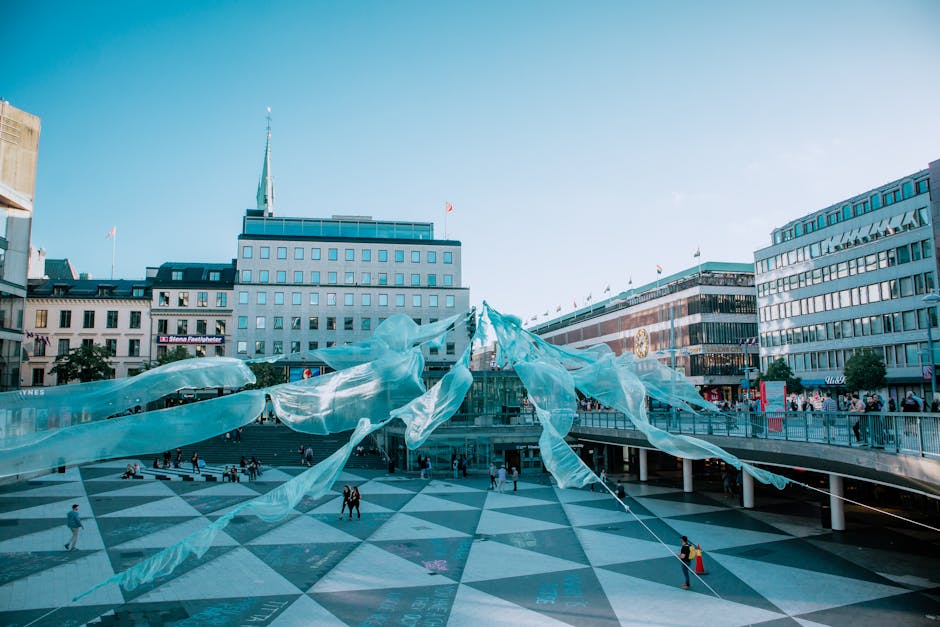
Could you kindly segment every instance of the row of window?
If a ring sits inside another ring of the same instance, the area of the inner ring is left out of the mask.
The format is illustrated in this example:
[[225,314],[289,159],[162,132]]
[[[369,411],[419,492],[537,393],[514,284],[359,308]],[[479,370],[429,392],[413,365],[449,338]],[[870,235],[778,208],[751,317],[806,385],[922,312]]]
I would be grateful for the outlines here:
[[[390,302],[389,294],[383,293],[374,295],[370,293],[361,293],[359,299],[361,306],[371,306],[388,307]],[[411,299],[411,307],[421,307],[425,304],[429,307],[440,307],[440,296],[436,294],[412,294]],[[273,305],[287,305],[285,292],[273,292]],[[268,293],[264,291],[258,291],[255,295],[255,304],[262,305],[268,305]],[[303,294],[299,292],[290,292],[290,305],[303,305]],[[328,306],[334,306],[338,305],[337,293],[327,292],[324,304]],[[354,293],[343,293],[343,306],[354,306],[356,298]],[[405,294],[393,294],[395,307],[405,307],[407,299]],[[444,295],[444,306],[451,309],[457,305],[455,295]],[[309,292],[309,305],[319,306],[321,301],[319,292]],[[240,291],[238,295],[240,306],[249,304],[249,291]]]
[[759,309],[760,322],[764,322],[867,304],[907,297],[932,291],[936,288],[934,272],[925,273],[871,284],[819,295],[766,306]]
[[737,344],[741,338],[757,336],[757,323],[711,322],[698,324],[689,325],[689,343],[694,344]]
[[798,223],[788,228],[775,231],[773,235],[773,243],[778,244],[816,231],[893,204],[920,194],[929,193],[929,180],[925,178],[918,181],[906,181],[898,187],[878,193],[873,194],[866,199],[860,199],[853,203],[849,202],[836,209],[818,215],[813,219]]
[[[175,319],[176,335],[188,335],[190,330],[189,319]],[[204,319],[196,319],[194,329],[196,335],[208,335],[208,321]],[[166,319],[157,319],[157,334],[170,334],[170,320]],[[226,334],[226,320],[222,319],[215,320],[214,335],[223,336]]]
[[[193,355],[197,357],[205,357],[207,353],[207,349],[206,345],[193,345]],[[158,359],[168,353],[169,347],[165,345],[158,345],[156,355]],[[220,345],[213,346],[215,356],[225,356],[225,346]]]
[[[254,355],[266,355],[266,347],[267,345],[265,340],[256,340],[254,343]],[[281,340],[273,340],[271,346],[273,355],[283,355],[285,343]],[[289,354],[296,354],[301,352],[301,340],[288,341]],[[244,355],[248,354],[249,341],[238,341],[236,347],[237,354]],[[447,342],[445,345],[445,354],[451,356],[455,355],[455,342]],[[319,341],[309,341],[307,344],[307,351],[314,351],[320,349]],[[331,348],[335,346],[335,341],[325,341],[325,348]],[[431,355],[435,355],[439,354],[439,349],[432,347],[428,350]]]
[[[118,328],[119,322],[119,311],[115,310],[108,310],[105,316],[105,328],[113,329]],[[96,310],[84,310],[82,317],[82,328],[90,329],[95,328]],[[42,309],[36,309],[35,328],[48,328],[48,310]],[[72,310],[59,310],[59,328],[71,328],[72,322]],[[141,317],[142,315],[140,311],[130,311],[129,315],[128,328],[135,329],[141,328]]]
[[[365,262],[373,262],[373,251],[369,248],[358,249],[358,260]],[[343,248],[343,260],[347,262],[353,262],[357,260],[357,248]],[[307,249],[303,247],[293,247],[292,254],[292,260],[301,261],[305,259]],[[340,255],[340,248],[326,248],[326,257],[327,261],[339,261]],[[380,263],[385,263],[390,260],[389,249],[377,249],[376,260]],[[394,263],[404,263],[406,259],[406,251],[402,249],[392,250]],[[271,259],[271,246],[258,246],[258,259]],[[309,248],[309,259],[313,261],[322,260],[322,250],[318,247]],[[254,258],[254,245],[243,245],[241,258],[250,259]],[[288,247],[275,247],[276,260],[288,260]],[[427,264],[436,264],[438,260],[438,251],[426,251],[424,256]],[[410,259],[411,263],[421,263],[422,255],[420,250],[410,250]],[[443,264],[453,264],[453,251],[444,251],[441,256]]]
[[[127,340],[127,357],[136,357],[140,356],[140,352],[141,340],[136,338]],[[33,354],[37,357],[47,356],[46,342],[37,338],[33,344]],[[58,340],[57,351],[57,356],[62,356],[68,354],[71,348],[69,338],[62,338]],[[110,356],[117,356],[117,350],[118,340],[114,338],[109,338],[104,340],[104,346]],[[91,347],[94,343],[94,340],[90,338],[81,339],[81,346]]]
[[758,275],[780,268],[834,253],[857,244],[864,244],[928,225],[929,221],[929,212],[926,206],[903,214],[898,214],[888,219],[839,234],[757,261],[755,267]]
[[[774,355],[762,358],[764,369],[769,362],[779,357],[783,357],[791,369],[796,374],[809,371],[842,369],[857,349],[850,349],[840,350],[813,351],[802,353],[794,353],[780,356]],[[882,354],[886,367],[914,367],[929,362],[929,353],[925,343],[908,343],[904,344],[868,347]]]
[[855,318],[846,320],[808,325],[761,334],[761,344],[766,347],[772,347],[793,344],[895,333],[936,328],[937,324],[935,308],[922,308],[912,310]]
[[[198,291],[196,294],[196,307],[209,307],[209,292],[205,291]],[[161,307],[169,307],[171,303],[171,292],[160,291],[158,295],[158,305]],[[189,307],[189,292],[182,291],[177,294],[177,307]],[[215,307],[227,307],[227,292],[216,292],[215,297]]]
[[[344,272],[343,285],[389,285],[389,273],[381,273],[361,272],[357,284],[355,271]],[[251,284],[256,275],[259,284],[267,284],[271,282],[271,272],[267,270],[260,270],[255,274],[252,270],[242,269],[240,284]],[[409,285],[413,287],[425,286],[430,287],[438,287],[438,274],[427,274],[422,285],[422,275],[418,273],[411,273]],[[300,270],[293,270],[291,284],[300,285],[305,285],[305,273]],[[309,285],[319,285],[323,284],[321,271],[311,271],[309,275]],[[339,273],[335,271],[330,271],[326,273],[326,285],[339,285]],[[274,272],[275,283],[284,284],[288,283],[288,271],[279,270]],[[394,286],[405,286],[406,273],[393,273]],[[441,286],[450,287],[454,286],[454,274],[443,274]]]
[[[209,271],[208,276],[208,281],[213,282],[217,282],[221,281],[221,271]],[[171,270],[171,280],[176,281],[183,281],[183,270]]]
[[784,277],[772,281],[759,283],[757,287],[758,298],[823,283],[885,268],[933,257],[933,248],[931,240],[922,240],[895,248],[874,253]]

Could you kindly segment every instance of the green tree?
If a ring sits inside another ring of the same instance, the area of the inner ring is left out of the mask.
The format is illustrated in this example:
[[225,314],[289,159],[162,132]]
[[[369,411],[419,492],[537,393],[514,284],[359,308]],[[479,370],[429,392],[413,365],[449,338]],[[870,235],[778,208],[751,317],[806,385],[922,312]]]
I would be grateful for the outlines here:
[[803,386],[799,377],[795,377],[791,369],[783,358],[778,358],[768,365],[767,371],[758,377],[758,381],[786,381],[786,393],[798,393],[803,390]]
[[255,375],[256,379],[256,383],[245,387],[247,389],[254,389],[268,387],[287,382],[287,372],[285,367],[265,362],[248,363],[249,367]]
[[71,350],[66,354],[58,356],[49,372],[56,375],[58,382],[65,383],[77,379],[81,382],[86,382],[106,379],[112,376],[113,370],[109,361],[110,353],[104,346],[96,344],[83,345]]
[[847,389],[856,391],[873,391],[886,386],[886,367],[881,353],[869,348],[855,351],[845,364],[844,371]]

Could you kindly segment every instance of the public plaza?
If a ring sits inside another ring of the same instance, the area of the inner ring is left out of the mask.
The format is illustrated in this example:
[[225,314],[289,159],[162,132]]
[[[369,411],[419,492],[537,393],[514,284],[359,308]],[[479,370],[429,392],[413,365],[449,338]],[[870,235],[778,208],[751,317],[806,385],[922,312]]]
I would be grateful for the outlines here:
[[[72,604],[69,599],[208,524],[239,503],[263,493],[304,470],[297,466],[268,467],[258,481],[233,483],[181,480],[185,472],[171,471],[169,480],[157,480],[149,469],[141,481],[119,479],[128,459],[75,467],[0,488],[0,621],[4,625],[456,625],[933,625],[940,619],[940,562],[934,535],[886,517],[850,514],[849,531],[825,530],[799,500],[765,490],[756,509],[744,511],[734,498],[704,489],[688,494],[669,477],[650,478],[650,482],[625,481],[629,514],[608,491],[555,488],[547,473],[521,477],[517,492],[489,490],[489,479],[479,473],[454,480],[449,472],[425,480],[412,473],[345,470],[326,497],[304,500],[287,519],[271,525],[253,517],[236,517],[201,559],[190,557],[172,574],[128,592],[112,584]],[[680,562],[674,556],[681,534],[703,548],[705,574],[684,591]],[[344,484],[360,486],[362,519],[339,519]],[[65,513],[77,502],[84,526],[75,551],[66,551]]]

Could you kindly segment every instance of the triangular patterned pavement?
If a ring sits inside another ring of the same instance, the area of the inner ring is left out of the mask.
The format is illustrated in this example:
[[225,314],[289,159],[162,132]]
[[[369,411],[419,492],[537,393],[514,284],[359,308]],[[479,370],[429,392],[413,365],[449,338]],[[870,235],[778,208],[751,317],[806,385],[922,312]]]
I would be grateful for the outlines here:
[[562,528],[564,525],[513,515],[494,510],[483,510],[477,530],[477,534],[492,535],[513,531],[517,532],[538,531]]
[[368,538],[372,541],[393,541],[437,538],[460,537],[466,535],[460,532],[405,513],[399,513],[393,515],[382,527],[378,529]]
[[470,537],[454,537],[452,538],[439,538],[403,541],[384,541],[378,542],[370,539],[371,543],[395,555],[427,569],[429,573],[434,572],[447,575],[448,578],[459,581],[462,575],[473,541]]
[[557,627],[570,627],[571,623],[557,621],[543,614],[538,613],[496,596],[489,594],[469,585],[460,585],[452,605],[448,627],[479,627],[481,623],[481,617],[498,617],[499,622],[506,625]]
[[439,579],[442,585],[414,586],[374,589],[360,589],[342,592],[310,592],[311,598],[347,625],[364,625],[377,624],[380,619],[385,625],[447,625],[451,606],[458,587],[454,582],[448,582],[440,578],[427,577],[432,580]]
[[579,539],[572,528],[566,527],[558,529],[532,532],[497,534],[489,536],[488,541],[501,542],[508,545],[575,562],[585,565],[590,564],[587,557],[579,542]]
[[334,567],[348,556],[359,544],[358,539],[354,542],[337,543],[271,544],[258,544],[246,548],[299,589],[308,590],[331,571]]
[[299,515],[272,528],[266,533],[256,537],[247,544],[254,545],[307,544],[323,544],[357,542],[359,538],[346,532],[349,527],[344,528],[330,525],[318,519],[304,515]]
[[[395,555],[369,543],[363,543],[307,592],[333,612],[330,605],[320,600],[321,593],[344,592],[356,590],[367,590],[386,589],[392,581],[396,588],[452,585],[455,581],[443,575],[429,573],[427,569]],[[394,573],[394,577],[390,582],[389,573]]]
[[458,509],[453,511],[433,511],[411,512],[411,514],[429,522],[470,535],[475,535],[478,527],[481,514],[481,510],[477,509],[462,510]]
[[494,579],[499,579],[584,568],[584,564],[541,554],[528,550],[506,545],[505,543],[488,541],[477,541],[472,545],[468,561],[461,579],[464,583]]
[[307,595],[302,595],[288,607],[270,623],[268,627],[308,627],[313,624],[319,627],[346,627],[347,624],[331,613]]

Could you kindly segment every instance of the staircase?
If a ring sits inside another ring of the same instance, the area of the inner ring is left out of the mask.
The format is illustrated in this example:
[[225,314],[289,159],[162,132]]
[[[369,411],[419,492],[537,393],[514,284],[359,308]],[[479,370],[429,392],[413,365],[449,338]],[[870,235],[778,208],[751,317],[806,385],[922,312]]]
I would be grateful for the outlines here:
[[[296,432],[283,425],[262,425],[252,424],[244,427],[240,442],[235,442],[233,431],[231,441],[221,437],[216,437],[197,443],[181,447],[183,452],[183,469],[190,469],[190,457],[194,451],[208,464],[220,466],[238,464],[242,456],[249,460],[253,454],[266,466],[300,466],[302,461],[297,447],[312,448],[314,455],[314,464],[319,463],[347,443],[351,432],[320,436]],[[365,455],[357,456],[354,451],[345,466],[350,469],[386,470],[387,464],[379,453],[366,451]],[[152,464],[154,456],[158,456],[162,460],[162,451],[141,457],[141,464],[149,468]],[[368,438],[362,445],[368,448]]]

